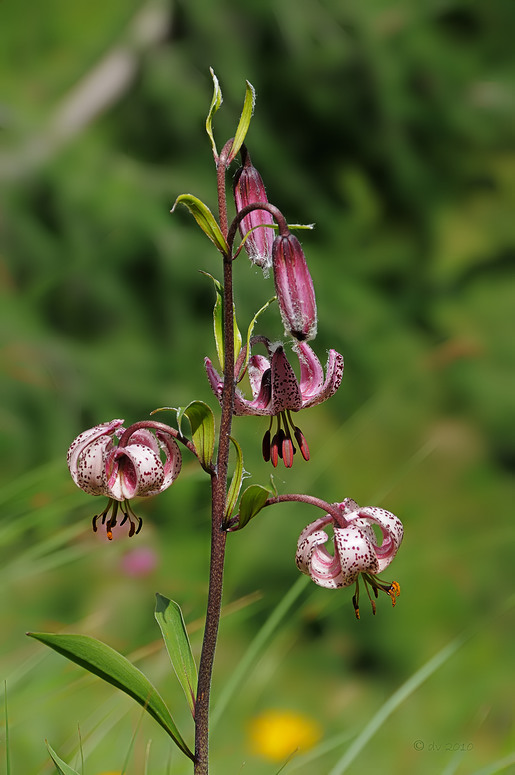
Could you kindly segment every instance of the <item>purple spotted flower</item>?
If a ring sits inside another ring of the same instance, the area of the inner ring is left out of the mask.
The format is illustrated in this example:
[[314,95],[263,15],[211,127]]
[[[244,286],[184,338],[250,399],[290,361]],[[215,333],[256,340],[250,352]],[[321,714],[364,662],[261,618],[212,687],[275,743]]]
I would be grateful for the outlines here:
[[[357,585],[353,600],[356,615],[359,619],[359,576],[361,575],[374,612],[375,604],[371,597],[369,587],[377,599],[379,590],[389,594],[394,606],[401,589],[397,582],[390,583],[381,581],[376,575],[388,567],[395,556],[404,536],[402,522],[393,514],[383,509],[372,507],[360,507],[352,499],[335,504],[336,513],[328,514],[316,520],[305,528],[299,538],[296,556],[297,567],[320,586],[331,589]],[[324,528],[328,525],[332,525],[334,536],[334,554],[330,553],[324,545],[330,539]],[[379,544],[374,530],[374,525],[383,536]]]
[[[262,209],[255,209],[243,218],[239,225],[240,234],[245,240],[244,246],[251,261],[260,267],[267,277],[272,263],[272,246],[274,238],[274,230],[270,227],[275,223],[271,213]],[[244,165],[236,172],[233,189],[237,212],[241,211],[246,206],[259,203],[268,203],[264,183],[258,171],[252,164],[248,153],[245,149],[244,156]]]
[[122,419],[116,419],[99,425],[80,434],[72,443],[68,451],[67,462],[72,477],[76,485],[89,494],[107,496],[109,500],[107,508],[93,519],[94,531],[99,517],[106,526],[107,537],[111,539],[119,507],[123,515],[122,524],[128,520],[130,524],[129,536],[140,531],[142,521],[134,515],[129,500],[136,496],[150,496],[160,493],[172,484],[180,472],[182,461],[178,446],[171,436],[161,431],[153,433],[145,428],[137,427],[127,438]]
[[[309,461],[309,450],[305,437],[293,421],[291,413],[320,404],[332,396],[341,384],[344,366],[343,357],[333,349],[329,351],[325,377],[320,361],[307,343],[298,341],[294,346],[300,365],[300,381],[296,376],[280,343],[272,343],[265,337],[253,337],[251,345],[261,342],[265,344],[269,357],[254,354],[249,358],[248,373],[252,396],[251,400],[244,397],[240,390],[235,390],[234,415],[262,415],[271,417],[270,425],[263,439],[263,454],[265,461],[271,460],[273,467],[277,466],[278,458],[282,458],[286,467],[292,467],[295,450],[294,437],[304,459]],[[210,359],[206,357],[205,361],[208,377],[213,391],[220,402],[222,398],[223,380],[212,365]],[[277,422],[277,430],[272,437],[274,417]],[[239,379],[239,369],[236,365],[236,379]]]

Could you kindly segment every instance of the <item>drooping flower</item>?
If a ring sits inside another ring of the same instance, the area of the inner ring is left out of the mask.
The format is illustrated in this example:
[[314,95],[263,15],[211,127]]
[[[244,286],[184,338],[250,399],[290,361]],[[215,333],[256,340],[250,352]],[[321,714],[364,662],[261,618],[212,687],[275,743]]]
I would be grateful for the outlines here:
[[179,447],[173,438],[162,431],[155,432],[139,427],[131,433],[126,444],[118,443],[124,435],[123,420],[117,419],[98,425],[80,434],[72,443],[68,451],[67,462],[72,477],[76,485],[89,494],[109,497],[107,508],[93,519],[94,531],[99,517],[106,526],[107,537],[111,540],[113,527],[117,524],[116,518],[119,507],[123,515],[122,524],[128,520],[130,524],[130,537],[141,529],[141,519],[136,517],[128,501],[136,496],[150,496],[160,493],[172,484],[180,472],[182,461]]
[[[320,404],[332,396],[341,384],[344,366],[343,357],[333,349],[329,351],[325,377],[320,361],[307,343],[299,342],[293,346],[300,362],[300,380],[298,380],[281,343],[271,343],[266,337],[252,337],[251,346],[259,341],[266,345],[269,357],[254,354],[249,358],[248,373],[252,396],[251,400],[245,398],[238,388],[235,394],[234,415],[248,415],[271,416],[270,424],[263,440],[263,456],[266,461],[271,460],[273,467],[277,466],[278,458],[282,458],[286,467],[291,467],[296,449],[293,440],[294,437],[305,460],[309,460],[309,450],[305,437],[293,421],[291,413]],[[210,359],[206,357],[205,364],[210,384],[218,400],[222,401],[223,380],[213,366]],[[272,438],[272,428],[275,417],[277,421],[277,430]],[[234,377],[239,380],[238,372]]]
[[[270,212],[262,209],[255,209],[243,218],[239,225],[240,234],[245,240],[244,247],[251,261],[262,269],[266,276],[272,264],[272,246],[274,238],[274,231],[272,227],[274,220]],[[237,213],[249,205],[268,202],[264,183],[257,169],[253,166],[248,151],[244,151],[244,165],[236,172],[233,189]]]
[[[341,516],[327,514],[307,526],[300,535],[296,556],[297,567],[318,585],[330,589],[346,587],[356,583],[356,589],[353,599],[356,616],[359,620],[359,577],[362,577],[375,614],[375,603],[371,598],[369,586],[377,599],[379,590],[389,594],[394,606],[401,589],[397,582],[390,583],[381,581],[376,575],[388,567],[395,556],[403,537],[403,525],[397,517],[384,509],[372,507],[360,507],[352,499],[347,499],[334,505]],[[330,539],[324,528],[328,525],[332,525],[334,536],[334,554],[330,553],[324,545]],[[374,525],[380,530],[383,540],[379,543],[374,530]]]
[[275,288],[280,311],[286,335],[291,335],[299,341],[305,341],[315,339],[317,331],[317,312],[314,286],[300,242],[294,235],[288,231],[275,237],[272,249],[272,258]]

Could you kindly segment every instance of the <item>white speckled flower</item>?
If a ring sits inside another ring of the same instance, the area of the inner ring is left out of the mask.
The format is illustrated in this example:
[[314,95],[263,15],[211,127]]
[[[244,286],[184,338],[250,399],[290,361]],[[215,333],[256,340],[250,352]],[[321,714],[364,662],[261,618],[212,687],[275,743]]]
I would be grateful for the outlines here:
[[[116,515],[120,503],[124,523],[127,519],[130,524],[130,536],[141,529],[141,520],[135,517],[127,501],[136,496],[150,496],[160,493],[172,484],[180,472],[182,461],[178,446],[172,437],[162,431],[154,433],[144,428],[137,428],[130,436],[126,444],[118,443],[124,434],[123,420],[117,419],[98,425],[80,434],[72,443],[68,451],[67,462],[72,477],[76,485],[84,491],[93,495],[105,495],[110,499],[107,508],[94,518],[93,525],[96,531],[96,521],[101,516],[103,525],[111,508],[112,513],[106,525],[107,535],[112,539],[112,529],[116,524]],[[140,522],[137,531],[134,520]]]
[[[372,507],[361,507],[349,498],[334,506],[341,512],[341,520],[337,520],[335,516],[327,514],[306,527],[301,534],[298,543],[296,558],[297,567],[320,586],[331,589],[346,587],[356,583],[356,590],[353,601],[357,618],[359,618],[359,575],[362,577],[375,614],[375,604],[370,596],[369,585],[377,598],[379,591],[385,591],[391,598],[393,606],[401,590],[397,582],[383,583],[376,575],[388,567],[395,556],[403,537],[403,527],[401,521],[393,514],[383,509]],[[334,535],[334,554],[330,553],[324,545],[330,538],[323,528],[332,524]],[[378,528],[382,536],[379,540],[374,531],[374,525]]]
[[[309,460],[309,448],[301,431],[294,423],[290,413],[320,404],[332,396],[341,384],[344,366],[343,357],[333,349],[329,351],[325,380],[323,368],[317,356],[306,342],[297,342],[294,347],[300,363],[300,381],[298,380],[281,344],[273,344],[265,337],[253,337],[251,345],[257,342],[265,343],[270,358],[259,355],[252,355],[249,360],[248,373],[252,396],[251,400],[245,398],[239,389],[235,391],[234,414],[271,416],[272,420],[263,440],[263,454],[266,461],[271,460],[273,465],[277,466],[278,458],[282,458],[286,467],[291,467],[295,450],[292,435],[296,440],[304,459]],[[205,362],[207,374],[213,391],[220,402],[222,398],[223,380],[212,365],[210,359],[206,357]],[[277,418],[278,428],[272,439],[271,434],[273,418]]]

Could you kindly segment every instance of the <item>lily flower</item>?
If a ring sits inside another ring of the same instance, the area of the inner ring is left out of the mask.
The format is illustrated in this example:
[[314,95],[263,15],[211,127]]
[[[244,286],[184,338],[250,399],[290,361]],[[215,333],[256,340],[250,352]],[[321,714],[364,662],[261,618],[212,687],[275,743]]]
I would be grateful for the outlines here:
[[[374,614],[377,607],[371,597],[369,587],[377,599],[379,590],[389,594],[394,606],[400,591],[399,583],[382,582],[376,575],[387,568],[395,556],[403,538],[403,524],[394,514],[380,508],[360,506],[349,498],[340,503],[335,504],[336,512],[341,514],[341,519],[333,513],[316,520],[305,528],[299,538],[296,556],[296,563],[299,570],[309,576],[317,585],[331,589],[346,587],[356,583],[356,590],[352,600],[356,616],[359,620],[359,578],[361,574]],[[328,525],[332,525],[334,536],[334,555],[323,545],[330,539],[324,528]],[[383,538],[380,545],[373,526],[380,529]]]
[[[72,443],[68,451],[67,462],[73,480],[79,488],[92,495],[105,495],[110,499],[105,510],[93,518],[93,528],[96,532],[96,523],[99,518],[106,526],[107,537],[112,540],[112,530],[115,525],[118,509],[123,513],[122,525],[127,519],[130,524],[129,536],[141,530],[142,519],[136,517],[128,501],[136,496],[150,496],[160,493],[172,484],[180,472],[182,461],[179,447],[172,437],[162,431],[152,432],[139,426],[128,438],[128,444],[119,443],[126,431],[120,418],[98,425],[80,434]],[[164,464],[160,457],[164,454]]]
[[[306,342],[297,342],[294,347],[300,363],[300,381],[297,377],[280,343],[272,343],[265,337],[253,337],[250,343],[263,342],[267,348],[269,357],[254,354],[249,358],[248,373],[252,396],[251,400],[244,397],[240,390],[236,389],[234,405],[234,415],[245,415],[271,416],[270,425],[263,439],[263,454],[265,461],[271,460],[273,467],[277,466],[278,458],[282,458],[286,467],[291,467],[296,449],[293,441],[294,437],[304,459],[309,460],[309,450],[305,437],[293,421],[291,413],[320,404],[332,396],[341,384],[344,366],[343,357],[333,349],[329,351],[325,377],[320,361]],[[213,366],[210,359],[206,357],[205,362],[207,374],[213,391],[218,400],[222,401],[223,380]],[[239,364],[235,365],[235,380],[240,381]],[[272,436],[274,417],[277,422],[277,432]]]

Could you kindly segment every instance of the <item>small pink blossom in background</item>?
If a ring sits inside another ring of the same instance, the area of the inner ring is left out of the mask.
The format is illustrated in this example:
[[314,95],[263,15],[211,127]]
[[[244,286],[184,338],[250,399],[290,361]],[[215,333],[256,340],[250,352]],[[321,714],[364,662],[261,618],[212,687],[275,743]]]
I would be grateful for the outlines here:
[[144,577],[149,575],[157,567],[159,559],[157,552],[149,547],[137,547],[126,552],[122,558],[121,563],[122,570],[127,576],[136,577]]

